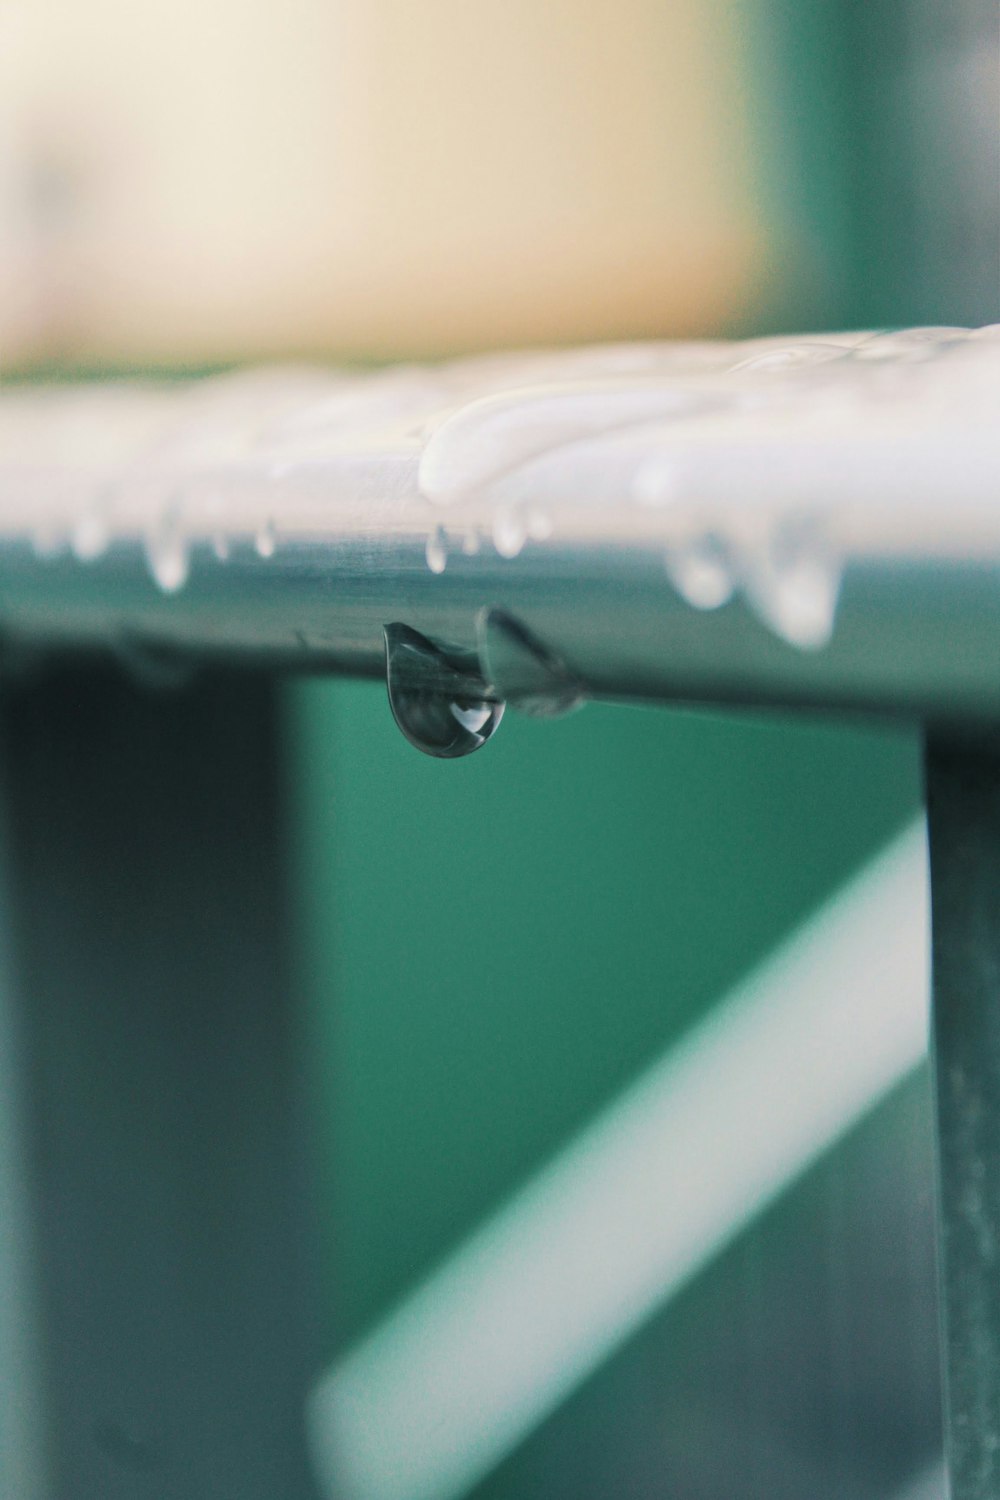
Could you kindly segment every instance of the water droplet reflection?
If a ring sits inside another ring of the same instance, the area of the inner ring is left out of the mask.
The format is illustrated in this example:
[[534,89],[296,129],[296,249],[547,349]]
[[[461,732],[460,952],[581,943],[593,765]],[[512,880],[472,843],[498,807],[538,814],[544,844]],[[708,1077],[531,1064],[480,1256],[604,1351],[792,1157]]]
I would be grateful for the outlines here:
[[479,622],[480,655],[491,682],[499,694],[521,712],[535,717],[550,718],[561,717],[581,707],[584,702],[583,690],[560,658],[545,646],[519,621],[505,611],[495,608],[484,611]]
[[404,624],[394,623],[384,628],[388,696],[393,717],[406,739],[425,754],[446,759],[463,757],[482,747],[495,731],[503,715],[504,703],[490,697],[484,683],[475,671],[459,668],[440,648]]

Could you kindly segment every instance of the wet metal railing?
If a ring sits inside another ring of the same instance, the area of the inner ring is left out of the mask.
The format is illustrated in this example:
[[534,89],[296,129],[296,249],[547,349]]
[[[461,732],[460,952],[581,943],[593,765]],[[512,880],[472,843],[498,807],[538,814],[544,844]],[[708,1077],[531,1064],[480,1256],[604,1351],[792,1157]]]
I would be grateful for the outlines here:
[[[32,1432],[22,1431],[24,1498],[132,1494],[130,1477],[180,1463],[190,1494],[315,1495],[302,1433],[275,1412],[298,1411],[319,1369],[292,1080],[274,674],[285,669],[386,677],[395,720],[418,748],[447,759],[485,745],[509,704],[544,717],[596,698],[886,714],[926,725],[934,919],[935,1035],[950,1462],[953,1500],[983,1500],[1000,1492],[1000,994],[1000,753],[1000,332],[953,329],[508,355],[353,375],[281,369],[160,387],[132,385],[0,390],[0,632],[7,666],[0,734],[7,812],[11,990],[35,1206],[32,1254],[44,1354]],[[205,669],[176,691],[149,695],[98,662],[105,651],[142,675],[171,682],[192,661]],[[153,1185],[170,1183],[168,1223]]]
[[[1000,710],[1000,651],[993,631],[999,603],[1000,339],[995,331],[918,330],[738,344],[653,345],[487,358],[346,377],[303,369],[228,376],[172,388],[114,387],[0,392],[0,624],[9,643],[110,644],[129,655],[186,652],[371,676],[385,671],[385,627],[400,624],[444,653],[442,671],[464,674],[492,700],[598,697],[871,710],[940,719],[992,719]],[[404,675],[418,660],[412,635],[396,661]]]

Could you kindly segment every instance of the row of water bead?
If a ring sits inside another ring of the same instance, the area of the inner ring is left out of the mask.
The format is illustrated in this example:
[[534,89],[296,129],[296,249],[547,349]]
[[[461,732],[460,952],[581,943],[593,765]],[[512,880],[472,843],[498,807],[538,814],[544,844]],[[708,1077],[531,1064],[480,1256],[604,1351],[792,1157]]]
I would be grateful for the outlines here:
[[[498,506],[494,511],[489,529],[490,538],[497,554],[508,560],[518,556],[529,538],[540,541],[548,539],[552,535],[554,523],[548,512],[538,506],[531,507],[513,504]],[[437,523],[428,535],[425,550],[426,563],[432,573],[441,574],[446,570],[449,554],[459,552],[467,557],[475,556],[481,551],[484,536],[478,527],[450,528]]]
[[[189,578],[192,549],[196,539],[206,533],[216,559],[224,564],[231,555],[232,540],[225,523],[224,507],[219,497],[211,497],[190,513],[183,501],[171,493],[155,507],[155,515],[143,529],[143,549],[152,579],[164,592],[173,593],[181,590]],[[74,520],[53,510],[35,521],[30,539],[35,554],[42,560],[53,560],[68,549],[80,562],[94,563],[106,554],[114,537],[115,508],[113,496],[106,489],[79,509]],[[277,549],[278,533],[273,515],[264,516],[253,536],[253,548],[261,559],[270,559]]]
[[[450,415],[431,435],[421,455],[419,475],[422,494],[435,505],[455,505],[487,492],[507,475],[544,454],[604,435],[643,428],[653,421],[671,425],[717,408],[719,394],[680,389],[676,384],[622,379],[623,358],[612,381],[569,382],[488,396]],[[832,633],[840,582],[840,563],[824,528],[822,514],[775,516],[751,539],[727,532],[724,518],[714,517],[692,532],[682,519],[664,546],[667,576],[688,603],[705,610],[722,606],[739,588],[763,621],[789,642],[808,649],[824,645]],[[795,374],[796,388],[808,397],[817,394],[801,381],[802,371],[853,362],[855,367],[926,361],[971,340],[996,339],[997,328],[973,331],[949,328],[847,336],[821,341],[773,341],[769,347],[752,346],[733,362],[731,347],[699,348],[683,372],[689,377],[719,373],[712,355],[725,349],[725,376]],[[495,547],[501,556],[516,556],[530,532],[515,507],[498,507],[493,520]],[[647,507],[672,500],[672,474],[662,463],[654,470],[640,468],[631,487],[632,499]],[[447,532],[436,524],[428,541],[427,561],[433,572],[443,572],[447,559]],[[740,402],[741,393],[734,385],[727,394],[729,403]],[[863,393],[866,386],[845,371]]]
[[[758,339],[744,342],[658,343],[600,346],[570,350],[541,350],[470,357],[439,365],[393,367],[351,375],[326,376],[326,389],[314,371],[311,385],[299,371],[297,389],[312,397],[296,404],[285,401],[278,416],[259,421],[253,446],[273,456],[276,473],[309,460],[369,446],[375,449],[415,443],[431,450],[423,457],[421,483],[424,493],[436,503],[448,503],[449,497],[431,471],[441,456],[441,428],[449,428],[444,449],[454,446],[453,420],[480,401],[495,397],[515,402],[534,393],[562,389],[573,397],[579,412],[586,403],[588,386],[598,387],[599,409],[592,432],[617,421],[616,404],[625,402],[627,420],[636,420],[636,403],[650,402],[653,414],[664,401],[677,402],[678,383],[722,383],[733,377],[742,385],[747,374],[776,375],[844,360],[905,362],[924,358],[938,347],[989,333],[945,329],[907,330],[900,333],[827,335],[821,340]],[[258,382],[251,373],[226,377],[226,410],[235,406],[244,385],[256,395]],[[281,392],[280,375],[272,371],[264,394]],[[467,471],[462,483],[475,487],[476,475]]]
[[669,426],[743,405],[760,411],[758,396],[735,377],[755,372],[780,376],[796,372],[792,385],[782,382],[762,399],[784,404],[798,390],[807,402],[817,400],[817,387],[801,376],[811,367],[821,378],[827,365],[854,365],[838,383],[864,400],[871,394],[862,374],[865,365],[892,359],[906,364],[912,355],[921,361],[994,331],[926,330],[887,334],[841,336],[840,342],[778,342],[762,349],[754,342],[734,359],[738,346],[708,346],[716,360],[722,350],[726,367],[721,371],[707,363],[699,345],[686,361],[682,345],[669,362],[650,354],[648,366],[596,379],[584,360],[581,378],[541,383],[521,383],[505,390],[488,392],[447,413],[432,427],[420,453],[418,483],[422,495],[433,504],[447,507],[462,503],[539,456],[593,438],[663,422]]
[[[822,509],[814,508],[770,515],[749,540],[707,517],[701,529],[668,544],[665,558],[668,575],[683,597],[697,608],[714,608],[726,602],[739,587],[761,618],[785,639],[806,649],[824,646],[832,634],[841,580],[841,564]],[[868,400],[873,393],[905,396],[906,386],[892,374],[891,366],[928,362],[980,340],[997,340],[1000,325],[977,330],[954,328],[917,328],[869,335],[840,350],[831,344],[801,343],[759,354],[733,370],[733,374],[756,370],[781,371],[846,362],[845,378],[855,380],[850,366],[885,366],[888,378],[874,387],[863,380],[857,385],[857,400]],[[645,506],[672,505],[677,488],[671,464],[654,462],[638,470],[632,496]],[[802,394],[810,400],[808,384]]]
[[[173,593],[179,591],[189,579],[193,535],[186,526],[182,506],[175,502],[164,506],[155,525],[148,530],[144,539],[147,562],[154,580],[164,592]],[[253,546],[258,556],[266,560],[274,556],[277,546],[277,530],[273,518],[265,517],[254,535]],[[227,532],[220,527],[213,531],[211,539],[212,549],[218,561],[224,563],[230,558],[231,541]]]
[[[457,504],[474,497],[477,488],[485,493],[508,473],[546,453],[601,434],[611,434],[658,419],[695,414],[704,410],[707,403],[672,386],[638,386],[617,382],[612,386],[538,388],[486,399],[458,412],[431,438],[422,455],[419,474],[422,493],[435,504]],[[723,604],[733,591],[732,571],[717,537],[707,536],[687,540],[683,546],[667,552],[667,573],[688,601],[703,608]],[[531,534],[543,538],[551,529],[551,519],[545,512],[535,511],[536,525],[519,507],[499,505],[493,513],[492,528],[495,547],[500,556],[515,557]],[[427,563],[433,573],[443,572],[447,562],[447,532],[440,523],[431,530],[427,544]],[[811,625],[808,634],[814,636],[818,629]]]
[[[840,569],[835,551],[825,534],[819,518],[790,517],[777,520],[758,546],[737,548],[718,530],[708,525],[665,545],[664,566],[668,578],[685,601],[697,609],[713,610],[727,603],[739,587],[760,617],[785,640],[802,648],[818,648],[828,641],[832,632],[840,583]],[[428,568],[435,574],[443,573],[447,564],[448,532],[438,525],[428,539],[426,552]],[[498,544],[500,555],[517,555]],[[523,539],[528,533],[520,528],[516,534]],[[464,538],[462,550],[468,551],[468,537]]]
[[[740,342],[712,341],[682,343],[649,341],[622,345],[601,345],[570,349],[542,349],[473,356],[437,365],[391,367],[329,380],[333,388],[264,429],[265,443],[287,444],[297,454],[333,440],[387,432],[420,436],[432,434],[442,418],[481,398],[544,386],[658,379],[685,381],[822,364],[837,359],[912,361],[956,342],[996,336],[993,329],[928,328],[878,333],[856,332],[804,339],[766,338]],[[250,377],[227,377],[236,389],[238,380]]]
[[[586,440],[660,422],[670,426],[738,400],[746,374],[777,375],[827,367],[844,362],[913,361],[972,339],[996,337],[996,330],[928,330],[799,341],[753,341],[744,345],[642,345],[484,357],[441,367],[414,368],[338,379],[327,397],[319,374],[301,379],[291,400],[280,373],[263,382],[269,411],[278,391],[285,414],[276,425],[280,436],[303,439],[311,424],[319,432],[384,423],[387,444],[401,427],[420,431],[419,483],[423,495],[436,506],[450,506],[489,491],[505,475],[543,454]],[[667,574],[691,603],[710,608],[726,601],[741,579],[763,570],[742,565],[731,537],[722,536],[717,524],[700,536],[682,536],[667,543]],[[529,538],[541,540],[551,531],[554,516],[542,507],[497,502],[487,524],[430,527],[425,555],[431,572],[443,572],[452,553],[475,554],[486,534],[501,557],[515,558]],[[168,497],[146,534],[146,549],[153,577],[167,592],[179,589],[188,577],[190,546],[183,507]],[[112,531],[107,506],[87,505],[71,528],[70,545],[80,560],[91,561],[103,554]],[[227,377],[204,406],[240,417],[245,391],[258,392],[260,377]],[[36,550],[49,556],[59,548],[58,526],[42,521],[36,529]],[[276,543],[273,521],[262,524],[256,546],[262,558],[273,554]],[[221,524],[212,531],[212,546],[221,561],[228,555],[230,538]],[[649,475],[639,473],[632,487],[633,500],[649,506]],[[275,424],[260,423],[271,453]],[[770,549],[780,556],[803,551],[782,545]],[[198,438],[192,435],[181,446],[200,451]]]
[[[605,352],[600,373],[614,378],[594,381],[594,359],[577,358],[575,369],[590,368],[583,384],[564,381],[471,402],[439,420],[410,424],[424,445],[420,465],[421,489],[432,504],[453,504],[488,492],[498,479],[539,456],[579,441],[719,409],[719,392],[679,391],[676,383],[635,379],[657,365],[649,350]],[[478,671],[455,667],[436,646],[403,624],[386,627],[386,667],[391,709],[406,737],[426,753],[452,759],[485,745],[502,719],[504,678],[537,713],[566,712],[581,701],[579,690],[542,648],[514,622],[491,618],[485,623]],[[739,586],[760,615],[782,635],[802,646],[819,646],[830,636],[839,585],[839,569],[819,515],[779,515],[749,537],[719,522],[682,525],[666,546],[667,574],[687,601],[701,608],[718,608]],[[726,367],[731,377],[821,368],[851,358],[876,361],[926,357],[967,337],[964,331],[925,331],[758,349]],[[172,593],[182,587],[189,573],[192,530],[183,504],[170,496],[159,507],[145,538],[149,567],[160,588]],[[493,510],[491,535],[500,556],[516,557],[530,535],[542,541],[552,528],[548,510],[499,503]],[[112,532],[109,506],[100,500],[83,509],[71,530],[70,545],[79,560],[92,561],[106,552]],[[648,509],[673,505],[675,478],[668,462],[640,465],[631,485],[631,498]],[[437,523],[427,541],[427,564],[434,573],[444,572],[455,528]],[[689,355],[685,378],[717,369],[733,353],[709,345]],[[213,547],[220,561],[228,557],[229,543],[217,497],[206,506],[214,514]],[[258,530],[254,544],[261,558],[273,556],[278,538],[270,516]],[[59,545],[58,526],[36,532],[36,548],[49,556]],[[469,555],[479,549],[482,534],[477,526],[458,531],[460,549]],[[423,407],[437,398],[417,380]],[[509,377],[510,362],[499,361]]]

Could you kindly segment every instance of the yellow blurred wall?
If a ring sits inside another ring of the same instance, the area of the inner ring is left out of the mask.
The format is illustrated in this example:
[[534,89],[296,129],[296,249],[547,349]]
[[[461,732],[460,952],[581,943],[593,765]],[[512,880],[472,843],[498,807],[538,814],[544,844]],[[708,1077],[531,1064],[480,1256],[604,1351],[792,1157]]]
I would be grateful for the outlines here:
[[745,296],[762,260],[741,39],[725,0],[256,0],[6,0],[0,10],[0,356],[185,361],[299,350],[382,356],[535,341],[698,331],[718,325]]

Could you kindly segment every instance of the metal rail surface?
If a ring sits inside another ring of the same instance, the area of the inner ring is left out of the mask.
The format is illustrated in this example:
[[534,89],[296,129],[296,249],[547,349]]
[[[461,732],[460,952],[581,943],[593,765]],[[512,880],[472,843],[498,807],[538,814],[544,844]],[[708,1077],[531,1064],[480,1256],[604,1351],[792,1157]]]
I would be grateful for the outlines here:
[[424,686],[439,668],[445,689],[465,675],[472,698],[556,709],[582,697],[875,710],[946,722],[1000,717],[1000,418],[1000,330],[935,329],[677,345],[666,343],[501,355],[349,375],[306,369],[262,370],[167,386],[11,387],[0,393],[0,630],[8,643],[104,643],[135,657],[182,652],[370,676],[386,671],[385,627],[397,626],[401,676],[421,657]]

